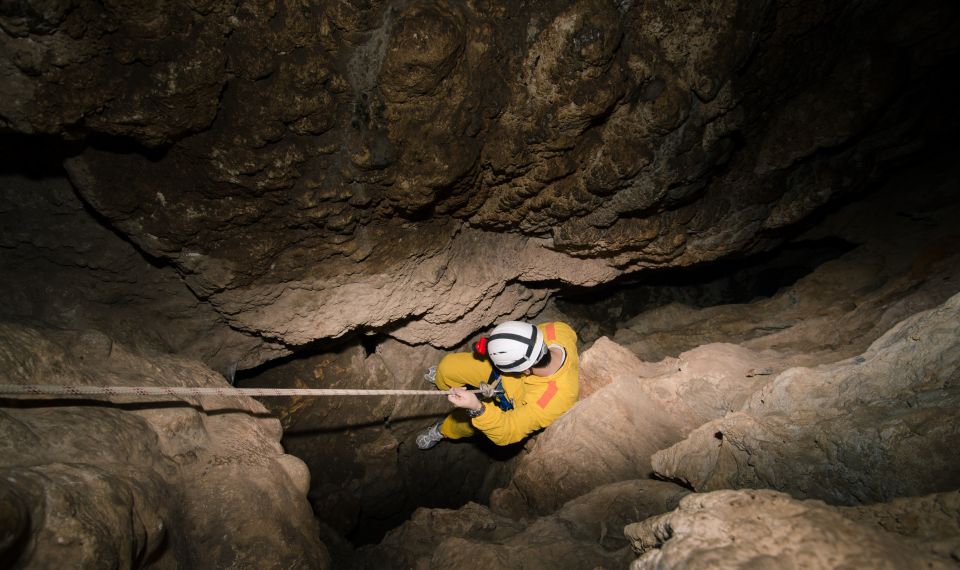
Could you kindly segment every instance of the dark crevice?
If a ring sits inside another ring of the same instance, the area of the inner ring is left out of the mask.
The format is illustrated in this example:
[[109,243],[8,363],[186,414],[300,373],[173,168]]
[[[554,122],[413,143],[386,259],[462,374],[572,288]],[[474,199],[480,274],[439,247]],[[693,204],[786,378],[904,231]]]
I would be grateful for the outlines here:
[[368,357],[375,354],[378,345],[383,341],[383,337],[379,335],[370,334],[360,335],[360,344],[364,350],[364,354]]
[[653,480],[666,482],[675,484],[692,492],[697,492],[695,488],[690,483],[684,479],[666,476],[656,472],[651,472],[648,477]]
[[835,237],[814,240],[793,242],[768,252],[739,258],[731,257],[688,268],[663,269],[627,276],[607,284],[591,288],[563,289],[556,298],[560,309],[575,315],[585,313],[594,319],[599,309],[616,310],[616,320],[623,322],[643,312],[671,302],[680,302],[696,307],[747,302],[760,298],[772,297],[780,290],[793,284],[827,261],[834,259],[853,249],[858,245]]
[[[476,493],[469,494],[434,495],[428,498],[414,501],[398,512],[387,514],[361,511],[354,529],[344,537],[356,547],[380,543],[389,531],[401,525],[410,519],[414,511],[419,508],[436,508],[457,509],[472,501],[487,505],[489,498]],[[486,438],[479,435],[455,442],[445,441],[443,445],[469,446],[481,452],[490,464],[509,462],[524,451],[524,442],[503,446],[496,445]],[[405,491],[411,494],[412,499],[417,491],[407,482]],[[488,470],[490,465],[476,464],[474,468]],[[424,453],[417,450],[412,450],[418,453]],[[438,469],[443,467],[437,464]]]
[[[120,153],[131,153],[131,148],[128,141],[107,137],[95,137],[85,142],[64,140],[44,135],[22,135],[5,133],[0,135],[0,175],[13,175],[35,180],[58,178],[69,180],[69,176],[63,165],[65,160],[79,155],[89,146]],[[144,250],[126,234],[117,228],[110,219],[94,208],[78,189],[71,184],[75,195],[86,212],[101,226],[129,245],[156,269],[172,266],[170,260],[152,255]],[[162,156],[157,149],[140,148],[148,157],[153,156],[152,160],[159,160]]]
[[360,344],[363,348],[367,357],[374,354],[378,345],[387,340],[389,332],[416,318],[416,315],[373,330],[354,331],[338,338],[322,338],[300,345],[292,345],[284,343],[280,338],[270,338],[271,341],[280,343],[290,350],[291,354],[270,360],[252,368],[236,371],[235,376],[238,386],[245,381],[256,377],[272,369],[300,360],[340,351],[350,346]]
[[56,137],[41,135],[25,135],[6,133],[0,133],[0,175],[15,175],[34,180],[42,180],[52,178],[66,178],[67,174],[63,166],[63,159],[79,154],[85,146],[78,141],[66,141]]

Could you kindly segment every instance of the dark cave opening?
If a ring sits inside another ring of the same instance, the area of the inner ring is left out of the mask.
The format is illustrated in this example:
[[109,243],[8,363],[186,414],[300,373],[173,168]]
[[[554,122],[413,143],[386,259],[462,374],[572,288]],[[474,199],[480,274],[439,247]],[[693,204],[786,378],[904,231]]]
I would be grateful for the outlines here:
[[[469,502],[487,505],[489,497],[483,492],[445,494],[439,495],[427,489],[422,489],[418,492],[411,492],[410,502],[395,512],[360,512],[356,525],[344,537],[356,548],[380,543],[387,533],[409,520],[415,510],[422,508],[459,509]],[[506,465],[524,451],[525,442],[502,447],[495,445],[480,435],[457,442],[448,442],[448,445],[470,447],[475,457],[474,462],[468,469],[473,470],[496,470],[498,465]],[[430,469],[446,471],[456,474],[458,467],[424,458]]]
[[[307,405],[283,398],[265,398],[261,400],[284,425],[283,444],[287,452],[302,459],[310,468],[312,483],[308,498],[317,518],[356,548],[380,542],[386,533],[407,521],[417,508],[458,509],[468,502],[486,503],[491,490],[507,482],[511,460],[524,452],[524,442],[501,447],[478,435],[424,452],[416,448],[411,437],[449,411],[444,403],[432,412],[423,412],[420,403],[410,414],[403,411],[406,399],[387,406],[362,397],[349,399],[319,398]],[[381,346],[388,344],[391,350],[414,350],[384,336],[358,333],[336,341],[312,344],[253,369],[236,371],[237,387],[329,386],[364,387],[372,380],[359,371],[364,370],[376,377],[386,373],[379,363],[383,361]],[[360,456],[369,449],[378,454],[377,442],[385,439],[399,442],[394,450],[373,465],[365,465]],[[387,475],[380,475],[377,471],[381,461],[391,464]],[[395,380],[383,377],[390,385],[378,387],[391,387]],[[412,388],[429,388],[426,384]]]
[[662,269],[625,277],[615,282],[584,290],[574,289],[557,293],[556,304],[562,311],[578,317],[599,322],[602,334],[612,334],[620,324],[646,311],[671,303],[680,303],[699,308],[717,305],[747,303],[754,300],[773,296],[780,290],[793,284],[825,262],[835,259],[855,248],[856,244],[834,236],[817,239],[790,241],[777,248],[755,255],[718,260],[688,268]]

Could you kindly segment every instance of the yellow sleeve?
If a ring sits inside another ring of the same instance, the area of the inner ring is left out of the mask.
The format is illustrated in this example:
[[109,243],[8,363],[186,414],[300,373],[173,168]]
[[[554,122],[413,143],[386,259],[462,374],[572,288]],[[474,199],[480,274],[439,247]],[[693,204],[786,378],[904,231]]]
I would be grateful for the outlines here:
[[505,412],[492,403],[484,403],[485,412],[472,420],[473,426],[480,430],[494,443],[501,446],[508,445],[520,441],[533,432],[550,424],[554,418],[550,418],[534,405],[523,405]]

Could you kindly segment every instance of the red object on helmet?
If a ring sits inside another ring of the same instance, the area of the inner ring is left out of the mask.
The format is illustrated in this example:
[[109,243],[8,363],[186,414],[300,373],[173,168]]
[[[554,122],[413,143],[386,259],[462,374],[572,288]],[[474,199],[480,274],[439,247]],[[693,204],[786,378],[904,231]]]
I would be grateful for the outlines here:
[[487,357],[487,345],[488,339],[485,337],[481,337],[473,346],[474,353],[481,357]]

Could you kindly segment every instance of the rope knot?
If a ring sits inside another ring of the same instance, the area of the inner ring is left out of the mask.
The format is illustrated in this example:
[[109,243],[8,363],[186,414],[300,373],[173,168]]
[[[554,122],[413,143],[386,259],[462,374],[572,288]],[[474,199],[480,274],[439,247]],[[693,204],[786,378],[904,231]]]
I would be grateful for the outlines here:
[[479,387],[479,391],[481,395],[485,398],[491,399],[495,397],[497,393],[497,388],[496,384],[491,385],[486,383],[481,383]]

